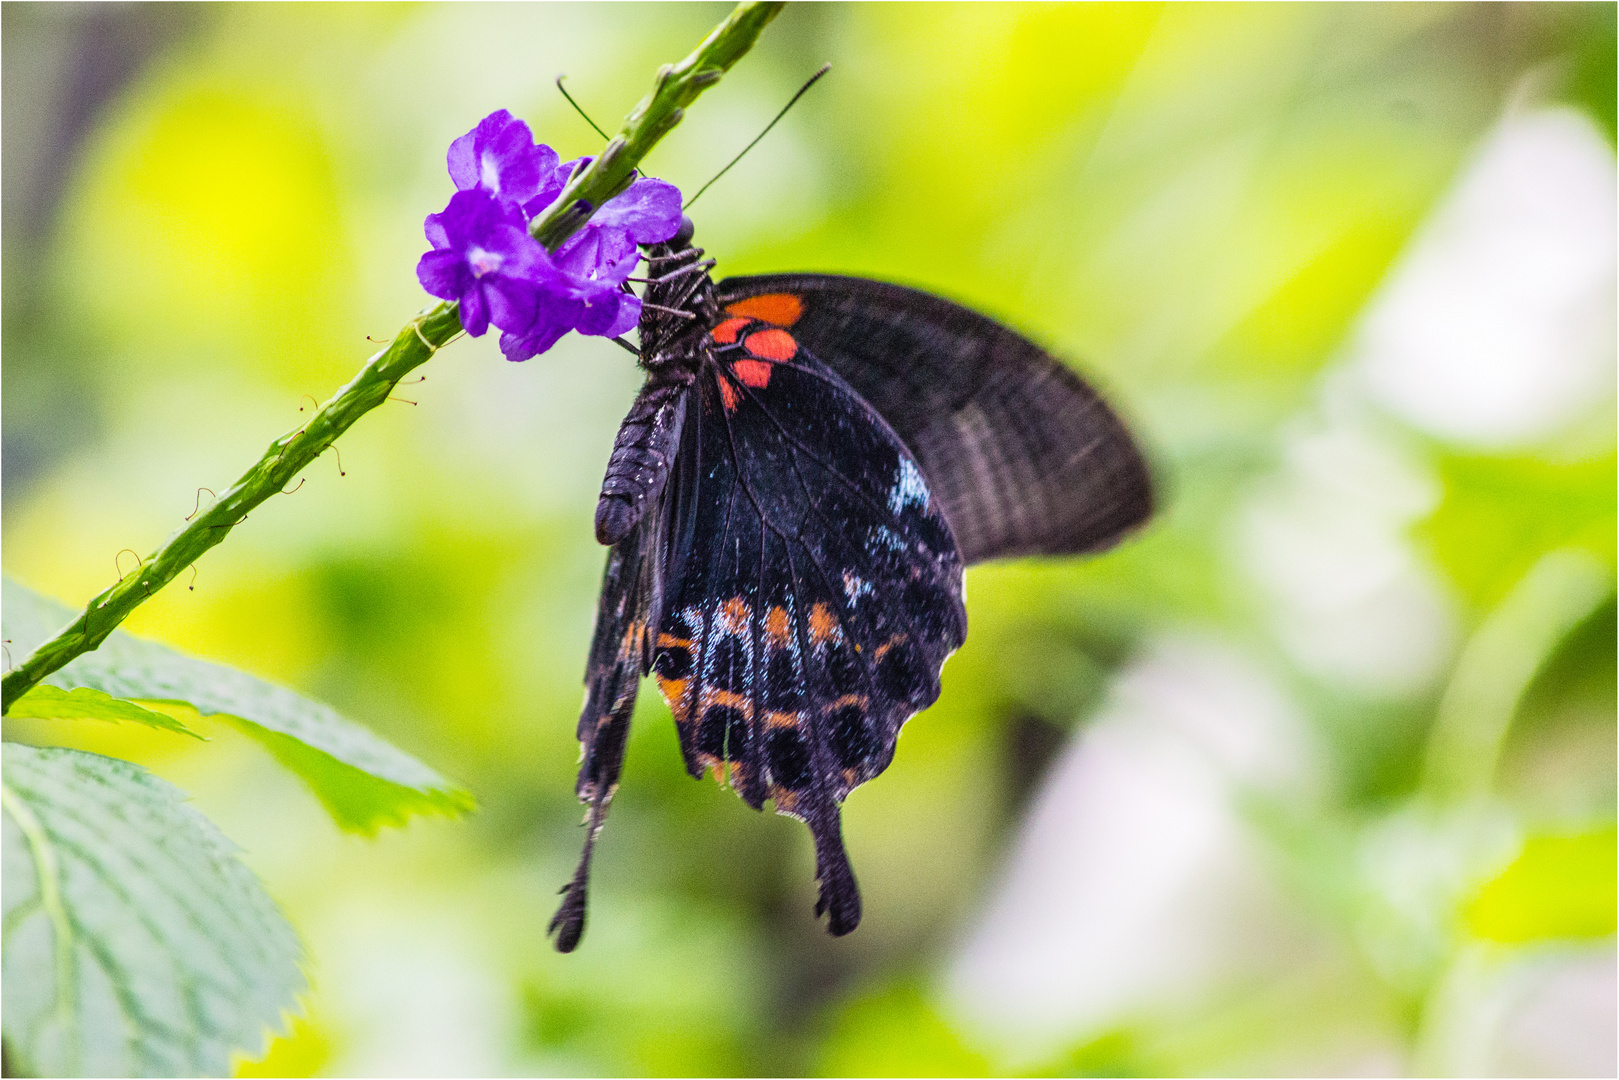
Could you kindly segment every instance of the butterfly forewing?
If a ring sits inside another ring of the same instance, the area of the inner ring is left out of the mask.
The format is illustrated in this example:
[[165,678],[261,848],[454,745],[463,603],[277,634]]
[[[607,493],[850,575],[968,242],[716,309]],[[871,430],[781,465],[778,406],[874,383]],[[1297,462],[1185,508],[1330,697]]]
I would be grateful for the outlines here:
[[831,275],[786,274],[726,279],[716,285],[716,300],[731,311],[750,311],[785,328],[805,348],[838,373],[885,418],[918,459],[969,563],[1004,556],[1071,553],[1105,548],[1151,515],[1151,484],[1145,463],[1124,425],[1086,383],[1043,349],[995,321],[937,296],[896,285]]

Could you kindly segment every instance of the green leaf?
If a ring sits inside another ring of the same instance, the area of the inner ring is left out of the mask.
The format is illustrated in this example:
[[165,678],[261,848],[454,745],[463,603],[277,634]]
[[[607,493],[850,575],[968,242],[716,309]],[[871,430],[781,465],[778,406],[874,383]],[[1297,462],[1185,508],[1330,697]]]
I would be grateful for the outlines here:
[[86,719],[133,722],[202,739],[202,736],[167,714],[146,709],[132,702],[114,697],[92,687],[81,687],[68,691],[49,684],[41,684],[13,704],[7,715],[16,718],[61,719]]
[[278,1029],[305,987],[298,939],[254,875],[238,860],[234,846],[184,801],[184,793],[131,763],[74,750],[6,743],[3,752],[3,935],[0,939],[0,1009],[10,1066],[35,1076],[228,1075],[232,1050],[262,1052],[267,1029]]
[[367,731],[342,719],[323,706],[302,700],[302,704],[330,715],[299,722],[297,717],[283,717],[284,728],[273,722],[260,724],[228,713],[221,716],[261,744],[283,765],[306,782],[338,824],[346,830],[371,835],[384,825],[401,826],[412,816],[432,814],[455,817],[477,808],[471,793],[451,785],[431,769]]
[[1616,907],[1619,903],[1619,827],[1609,822],[1591,831],[1572,835],[1540,835],[1529,838],[1517,859],[1501,874],[1486,884],[1464,910],[1464,922],[1470,934],[1477,939],[1512,944],[1565,939],[1600,939],[1613,936],[1616,929]]
[[[326,706],[227,666],[188,657],[168,647],[115,630],[98,650],[84,654],[46,678],[45,684],[68,690],[88,688],[125,701],[174,703],[189,706],[202,715],[217,715],[261,744],[309,786],[341,827],[370,835],[382,826],[402,824],[415,814],[459,815],[476,807],[473,797],[413,757]],[[3,588],[4,636],[26,653],[73,617],[71,611],[6,579]]]

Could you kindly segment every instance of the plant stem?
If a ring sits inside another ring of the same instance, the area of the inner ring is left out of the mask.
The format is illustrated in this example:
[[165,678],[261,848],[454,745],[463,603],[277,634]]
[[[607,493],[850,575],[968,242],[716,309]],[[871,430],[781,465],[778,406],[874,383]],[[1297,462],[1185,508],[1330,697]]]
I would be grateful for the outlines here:
[[[0,680],[0,713],[47,676],[83,653],[96,649],[132,611],[230,533],[255,508],[275,494],[367,412],[386,401],[399,380],[462,331],[454,302],[441,302],[406,324],[389,346],[373,356],[353,379],[323,404],[307,424],[272,442],[263,457],[202,513],[168,539],[132,573],[92,599],[73,621]],[[601,154],[573,180],[554,206],[534,221],[531,232],[552,251],[578,228],[607,200],[627,186],[642,157],[683,118],[685,108],[750,49],[763,28],[785,4],[744,1],[684,61],[660,68],[652,92],[639,103]]]
[[549,209],[530,222],[530,233],[549,249],[554,250],[586,221],[593,210],[628,186],[639,162],[661,138],[682,120],[685,109],[706,89],[714,84],[752,45],[763,28],[785,5],[780,2],[743,2],[685,60],[659,68],[652,91],[632,110],[618,133],[588,167],[576,175]]
[[79,617],[0,680],[4,710],[46,676],[82,653],[95,649],[137,607],[229,534],[251,511],[280,490],[366,412],[385,401],[401,377],[424,362],[461,330],[454,303],[443,301],[405,326],[389,346],[375,354],[354,378],[321,406],[307,424],[273,441],[260,460],[130,574],[92,599]]

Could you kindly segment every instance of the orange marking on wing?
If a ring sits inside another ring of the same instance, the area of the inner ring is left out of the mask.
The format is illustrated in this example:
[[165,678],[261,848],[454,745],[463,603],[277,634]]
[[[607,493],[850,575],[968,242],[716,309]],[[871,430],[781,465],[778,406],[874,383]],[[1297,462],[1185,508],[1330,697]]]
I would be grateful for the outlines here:
[[658,648],[665,648],[678,647],[685,648],[690,648],[693,642],[689,639],[677,638],[666,632],[661,632],[658,639]]
[[714,341],[721,344],[733,344],[737,340],[737,336],[742,327],[746,326],[749,321],[747,318],[735,317],[724,321],[712,329],[710,333]]
[[701,713],[706,714],[709,709],[717,705],[735,708],[751,718],[752,712],[752,703],[751,698],[736,692],[709,687],[704,688]]
[[892,635],[889,640],[875,649],[873,655],[875,660],[881,660],[888,651],[895,646],[902,644],[908,639],[908,635],[901,633]]
[[717,374],[718,383],[724,409],[727,413],[732,412],[736,409],[739,403],[739,393],[726,376]]
[[766,714],[766,726],[771,729],[784,728],[798,728],[800,721],[798,714],[787,712],[771,712]]
[[[771,364],[757,360],[739,360],[731,365],[732,372],[746,385],[755,389],[763,389],[768,385],[772,368]],[[780,331],[770,331],[775,334]],[[755,338],[761,335],[754,335]]]
[[826,604],[818,603],[813,606],[809,615],[810,635],[813,642],[817,644],[821,644],[831,640],[838,630],[838,621]]
[[782,607],[778,606],[770,608],[765,621],[765,630],[768,637],[776,646],[785,647],[789,644],[790,626],[786,610]]
[[727,600],[721,605],[720,616],[723,631],[734,634],[741,634],[746,631],[751,617],[751,610],[746,601],[738,596]]
[[796,341],[787,331],[779,329],[768,329],[750,334],[744,341],[744,347],[751,354],[762,359],[778,361],[789,361],[796,355],[798,348]]
[[751,317],[780,326],[793,326],[803,315],[803,302],[797,295],[782,293],[762,295],[741,300],[727,306],[725,310],[733,315]]
[[683,718],[685,711],[684,699],[689,685],[689,680],[685,679],[675,680],[666,680],[662,678],[657,678],[658,686],[663,697],[678,721]]

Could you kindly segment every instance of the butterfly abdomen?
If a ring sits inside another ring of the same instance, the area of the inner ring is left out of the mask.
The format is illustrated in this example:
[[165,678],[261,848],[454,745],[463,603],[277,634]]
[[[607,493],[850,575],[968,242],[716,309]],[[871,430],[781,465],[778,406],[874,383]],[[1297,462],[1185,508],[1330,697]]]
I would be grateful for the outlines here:
[[680,439],[685,414],[686,394],[694,377],[691,371],[670,365],[653,371],[639,393],[618,432],[608,464],[595,517],[596,539],[608,547],[620,541],[638,524],[663,491]]

